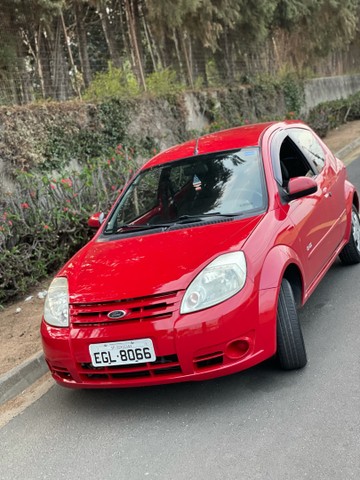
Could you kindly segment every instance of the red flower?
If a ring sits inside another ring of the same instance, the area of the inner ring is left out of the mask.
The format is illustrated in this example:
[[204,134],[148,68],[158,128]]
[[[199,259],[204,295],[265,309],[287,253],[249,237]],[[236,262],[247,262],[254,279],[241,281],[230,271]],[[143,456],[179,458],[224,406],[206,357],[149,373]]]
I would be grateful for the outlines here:
[[50,187],[53,191],[56,187],[56,186],[52,184],[50,184]]
[[44,225],[44,229],[46,229],[47,230],[51,228],[48,226],[48,225]]
[[63,178],[65,179],[61,179],[61,183],[65,185],[66,185],[71,188],[72,186],[72,182],[70,178]]
[[112,185],[114,186],[111,186],[111,188],[114,192],[116,188],[116,186]]
[[29,209],[30,207],[28,203],[25,202],[20,204],[21,208],[25,209]]

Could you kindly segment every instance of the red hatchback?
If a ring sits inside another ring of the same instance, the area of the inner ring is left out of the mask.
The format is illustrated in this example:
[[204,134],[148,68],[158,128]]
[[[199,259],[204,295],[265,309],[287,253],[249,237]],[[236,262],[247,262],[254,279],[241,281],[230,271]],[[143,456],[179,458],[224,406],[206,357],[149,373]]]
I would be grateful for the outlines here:
[[128,387],[210,379],[244,370],[275,355],[283,369],[302,368],[308,361],[296,309],[305,303],[338,255],[344,264],[360,263],[360,245],[359,198],[354,186],[347,180],[345,167],[307,126],[299,121],[251,125],[210,134],[169,149],[146,163],[128,184],[104,221],[97,214],[89,221],[91,225],[100,227],[94,238],[63,267],[51,284],[46,301],[41,329],[45,357],[54,379],[63,386],[85,388]]

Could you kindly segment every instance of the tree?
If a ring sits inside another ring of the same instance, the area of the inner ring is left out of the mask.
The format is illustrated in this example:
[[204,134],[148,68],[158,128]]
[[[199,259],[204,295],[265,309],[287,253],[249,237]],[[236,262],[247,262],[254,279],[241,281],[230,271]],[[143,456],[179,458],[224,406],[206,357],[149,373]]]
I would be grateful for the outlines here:
[[81,67],[82,74],[85,87],[87,87],[90,85],[92,76],[90,63],[88,51],[87,33],[86,32],[84,21],[86,13],[85,4],[84,0],[73,0],[73,4],[74,12],[76,23],[76,29],[79,52]]

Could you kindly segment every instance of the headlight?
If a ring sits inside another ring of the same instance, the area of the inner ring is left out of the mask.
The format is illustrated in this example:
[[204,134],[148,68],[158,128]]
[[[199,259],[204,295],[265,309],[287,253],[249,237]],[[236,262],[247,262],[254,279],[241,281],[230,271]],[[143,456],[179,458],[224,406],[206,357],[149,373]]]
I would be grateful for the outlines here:
[[200,273],[189,286],[182,301],[180,311],[181,314],[189,313],[210,307],[216,304],[220,303],[229,298],[241,290],[245,284],[246,276],[246,260],[243,252],[234,252],[219,256],[207,266]]
[[69,310],[68,287],[68,282],[66,278],[62,277],[57,277],[52,282],[49,288],[44,307],[44,318],[47,323],[53,326],[60,327],[68,327],[69,323]]

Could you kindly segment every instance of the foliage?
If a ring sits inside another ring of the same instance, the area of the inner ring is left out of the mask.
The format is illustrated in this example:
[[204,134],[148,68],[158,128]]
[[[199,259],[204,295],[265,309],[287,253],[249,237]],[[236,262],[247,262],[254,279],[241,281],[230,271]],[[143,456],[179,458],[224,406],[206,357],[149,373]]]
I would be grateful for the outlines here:
[[118,145],[108,156],[91,160],[79,171],[63,171],[60,176],[50,177],[35,171],[31,173],[19,173],[16,191],[7,194],[0,207],[0,304],[19,294],[24,293],[39,280],[46,275],[52,273],[90,238],[91,233],[87,226],[87,220],[91,214],[97,211],[107,211],[122,188],[138,165],[136,159],[139,153],[134,149]]
[[305,94],[303,81],[293,72],[288,72],[281,78],[280,82],[284,96],[287,112],[294,112],[295,116],[299,116],[301,108],[305,102]]
[[129,139],[127,138],[126,131],[129,120],[129,113],[132,107],[129,101],[124,101],[115,98],[99,104],[93,114],[93,120],[94,124],[84,128],[80,123],[73,121],[69,118],[67,123],[59,125],[57,121],[49,125],[47,130],[43,148],[43,156],[44,160],[41,166],[43,171],[58,170],[67,166],[71,163],[77,165],[81,165],[90,159],[106,154],[109,149],[115,144],[124,143],[128,143]]
[[0,102],[4,104],[25,104],[40,98],[45,99],[66,100],[75,97],[93,101],[103,101],[112,98],[125,99],[137,97],[142,90],[170,95],[184,83],[191,88],[203,81],[203,85],[235,85],[240,77],[252,76],[258,73],[275,74],[288,64],[298,71],[305,67],[316,73],[348,69],[357,64],[360,36],[358,27],[360,15],[359,0],[130,0],[1,0],[0,9]]
[[146,81],[147,88],[148,92],[153,94],[159,97],[165,96],[172,95],[179,93],[185,89],[185,85],[181,84],[177,79],[177,75],[175,71],[170,69],[163,69],[163,70],[155,72],[147,76]]
[[126,99],[135,97],[139,95],[141,91],[137,82],[136,78],[132,72],[128,63],[126,63],[122,69],[114,67],[110,61],[106,72],[100,72],[96,74],[89,88],[85,92],[83,96],[85,101],[106,101],[110,99]]
[[353,120],[360,119],[360,92],[345,99],[322,103],[316,106],[308,115],[307,121],[312,128],[322,137],[326,136],[329,130],[335,128],[349,120]]

